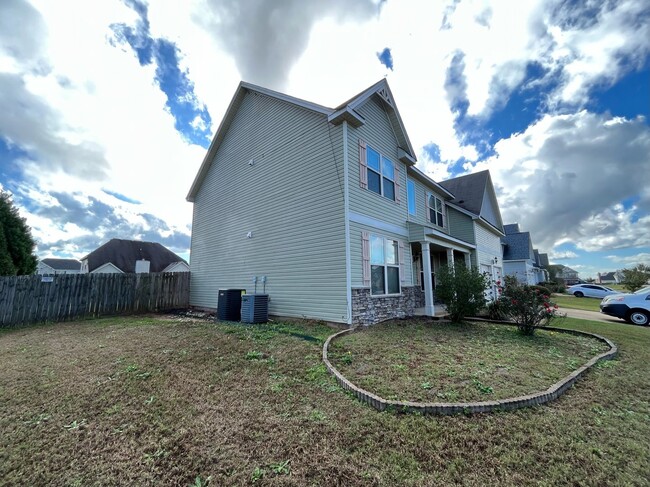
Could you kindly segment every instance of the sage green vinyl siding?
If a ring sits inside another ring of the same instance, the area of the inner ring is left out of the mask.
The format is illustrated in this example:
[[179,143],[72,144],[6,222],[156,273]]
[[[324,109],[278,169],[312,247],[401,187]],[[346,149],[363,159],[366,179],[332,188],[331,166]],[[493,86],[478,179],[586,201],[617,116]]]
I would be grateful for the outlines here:
[[444,228],[439,227],[430,222],[428,214],[427,199],[427,194],[432,194],[441,199],[444,203],[445,197],[435,190],[427,186],[417,179],[411,178],[415,185],[416,211],[416,215],[410,215],[407,213],[409,221],[434,228],[444,233],[449,233],[449,209],[445,203],[444,206],[444,218],[446,223]]
[[453,208],[448,207],[448,213],[450,235],[454,237],[475,245],[476,242],[473,218]]
[[[380,103],[377,96],[373,96],[366,102],[355,110],[367,120],[365,124],[357,128],[348,127],[348,140],[350,211],[360,213],[393,224],[405,225],[408,213],[406,186],[406,166],[397,159],[398,145],[387,115]],[[391,160],[399,171],[399,182],[400,200],[399,204],[385,197],[367,189],[361,189],[359,179],[359,139],[364,141],[383,156]]]
[[[314,318],[338,322],[347,321],[345,250],[345,220],[343,188],[342,128],[329,125],[325,116],[255,92],[248,92],[244,97],[195,198],[191,252],[191,305],[216,309],[219,288],[239,288],[254,292],[253,276],[267,278],[266,291],[270,296],[270,314]],[[262,292],[263,284],[258,282],[257,291]]]
[[412,267],[412,258],[408,238],[391,232],[354,222],[350,222],[350,247],[352,288],[356,288],[369,287],[363,285],[362,250],[362,232],[366,231],[370,234],[376,235],[402,242],[403,246],[403,264],[404,280],[400,281],[401,287],[413,285]]

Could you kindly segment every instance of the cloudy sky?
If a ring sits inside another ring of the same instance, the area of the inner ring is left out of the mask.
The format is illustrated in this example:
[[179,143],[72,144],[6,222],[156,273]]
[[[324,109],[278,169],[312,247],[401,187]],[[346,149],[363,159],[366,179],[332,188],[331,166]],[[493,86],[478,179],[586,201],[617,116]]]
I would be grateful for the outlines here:
[[650,263],[650,5],[647,0],[502,1],[294,0],[193,0],[180,3],[157,0],[77,0],[1,0],[0,5],[0,188],[10,191],[37,238],[39,256],[81,257],[112,237],[158,241],[187,258],[191,231],[191,204],[184,200],[210,141],[240,80],[258,84],[327,106],[335,106],[383,77],[388,79],[422,169],[436,180],[489,168],[495,183],[504,220],[531,232],[535,247],[550,254],[552,262],[568,265],[587,277],[642,262]]

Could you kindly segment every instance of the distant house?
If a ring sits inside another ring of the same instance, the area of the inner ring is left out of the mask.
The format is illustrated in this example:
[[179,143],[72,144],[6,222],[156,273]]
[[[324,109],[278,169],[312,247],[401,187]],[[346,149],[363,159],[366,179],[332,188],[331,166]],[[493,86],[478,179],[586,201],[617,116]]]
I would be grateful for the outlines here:
[[602,273],[598,273],[598,277],[596,281],[597,283],[602,284],[610,284],[619,283],[619,279],[616,272],[612,271],[613,272]]
[[505,235],[502,239],[504,246],[504,271],[506,275],[515,276],[522,284],[534,285],[547,280],[547,273],[541,264],[542,260],[541,255],[538,251],[533,248],[531,236],[529,232],[524,232],[520,230],[519,223],[504,225]]
[[189,272],[189,267],[186,261],[159,243],[117,239],[112,239],[81,259],[81,265],[83,272],[94,273],[124,273]]
[[60,274],[77,274],[81,273],[82,264],[79,260],[73,259],[49,258],[45,258],[38,262],[36,273],[45,275]]
[[571,285],[575,284],[579,282],[579,273],[567,266],[559,264],[553,266],[556,272],[556,280],[562,280],[567,285]]

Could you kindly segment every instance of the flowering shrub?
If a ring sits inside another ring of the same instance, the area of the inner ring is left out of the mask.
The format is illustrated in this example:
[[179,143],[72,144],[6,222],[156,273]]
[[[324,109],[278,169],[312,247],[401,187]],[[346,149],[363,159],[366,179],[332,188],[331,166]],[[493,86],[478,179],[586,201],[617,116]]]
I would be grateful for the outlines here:
[[506,285],[502,292],[500,300],[499,298],[501,311],[509,318],[516,323],[520,331],[526,335],[533,335],[536,328],[547,325],[557,316],[558,310],[557,304],[551,302],[549,295],[532,286],[522,285],[515,280],[506,280]]

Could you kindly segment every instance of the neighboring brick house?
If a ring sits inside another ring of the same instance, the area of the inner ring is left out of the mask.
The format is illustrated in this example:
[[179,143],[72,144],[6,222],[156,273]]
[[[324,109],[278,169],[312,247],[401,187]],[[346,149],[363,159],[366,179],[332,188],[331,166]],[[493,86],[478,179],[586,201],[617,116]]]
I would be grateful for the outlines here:
[[[386,79],[380,81],[337,107],[329,108],[244,82],[239,85],[210,146],[186,199],[194,203],[191,251],[191,306],[216,309],[219,288],[255,290],[263,286],[270,296],[269,313],[276,315],[305,317],[349,324],[368,324],[394,317],[410,316],[418,309],[429,316],[435,313],[435,274],[440,265],[461,262],[471,265],[483,264],[488,254],[493,266],[501,260],[501,220],[489,173],[477,177],[483,182],[477,185],[482,205],[467,210],[461,197],[415,168],[416,157]],[[484,231],[497,243],[484,252]]]

